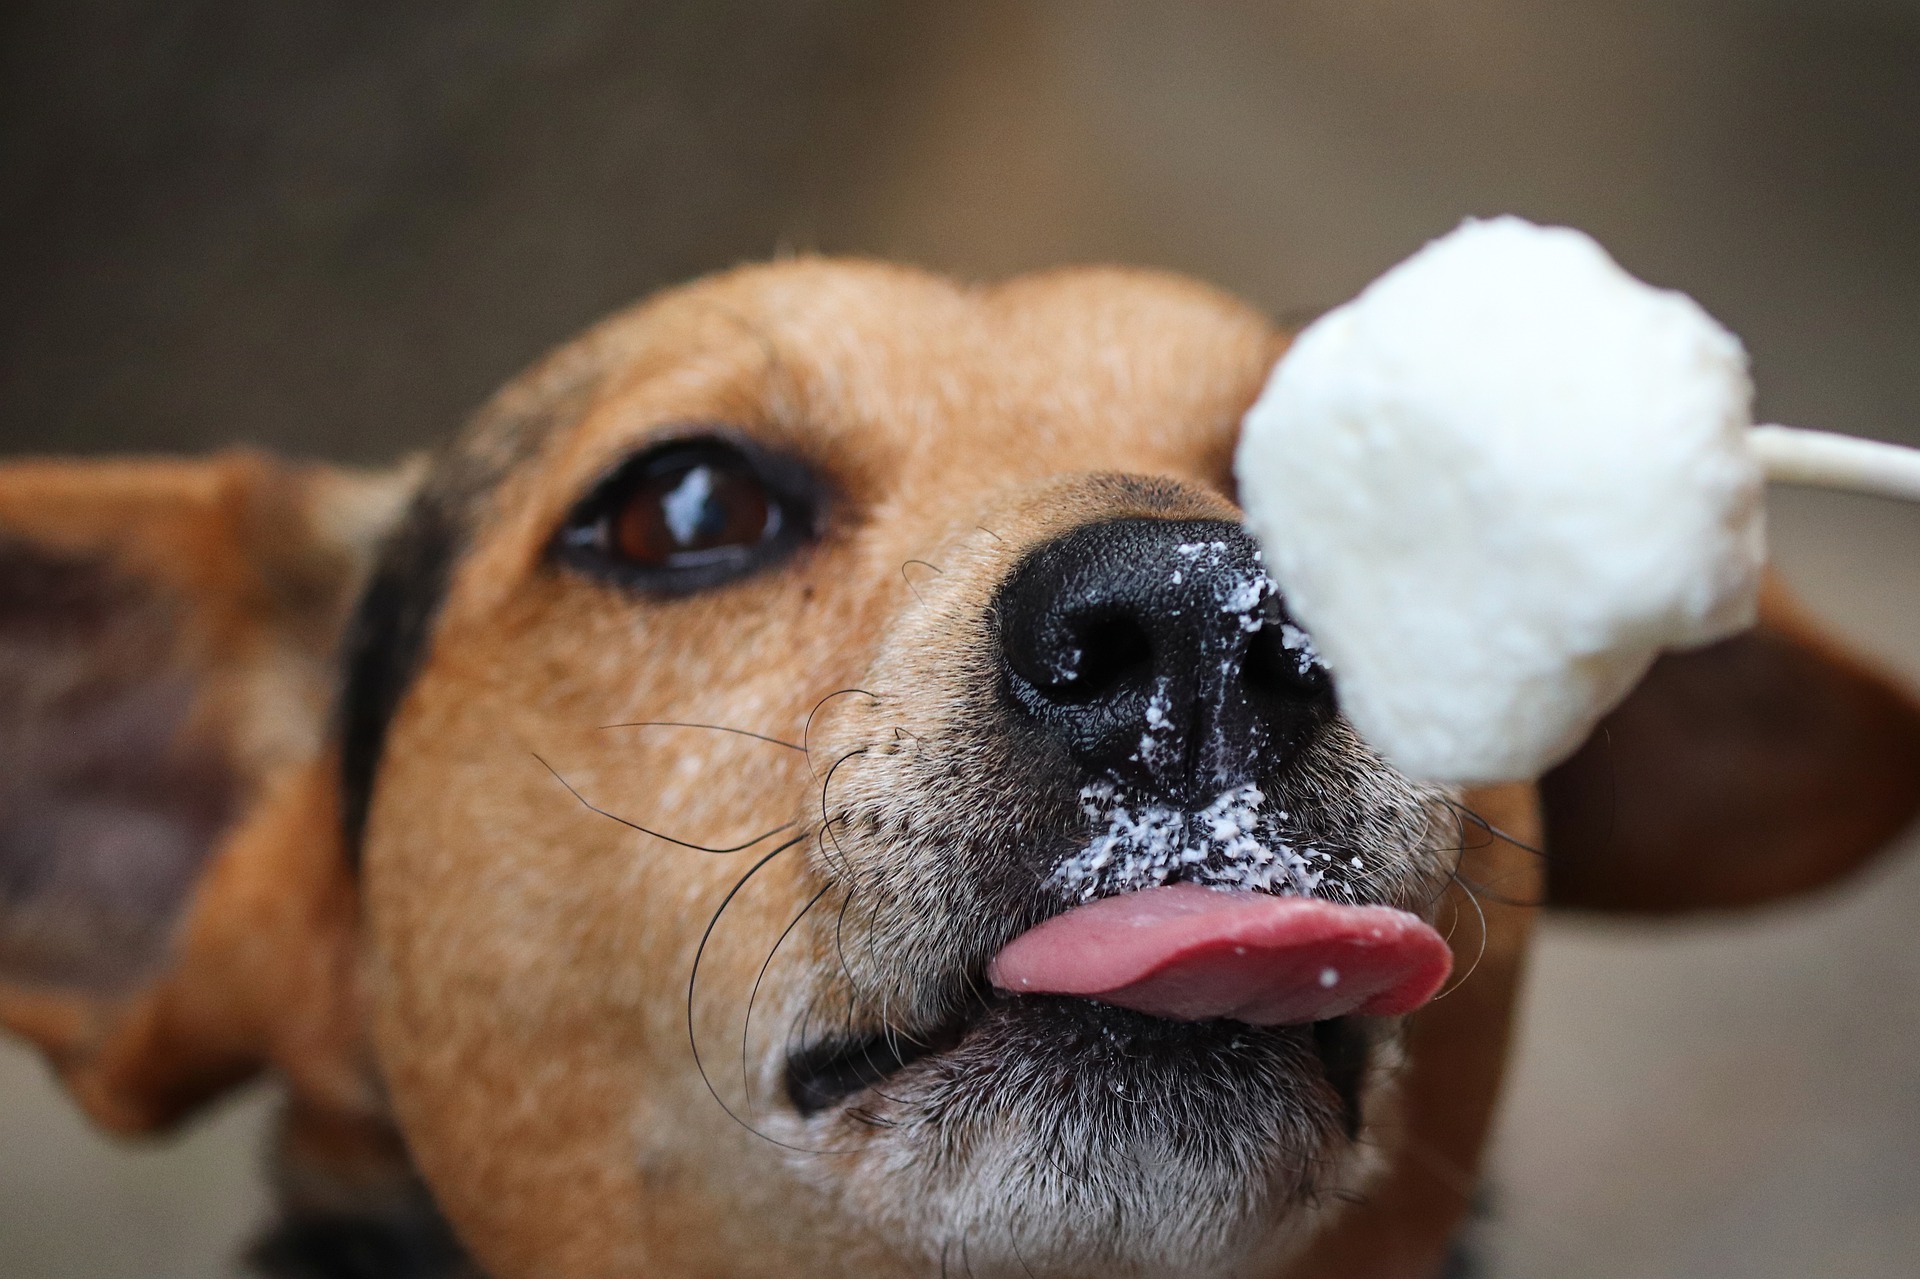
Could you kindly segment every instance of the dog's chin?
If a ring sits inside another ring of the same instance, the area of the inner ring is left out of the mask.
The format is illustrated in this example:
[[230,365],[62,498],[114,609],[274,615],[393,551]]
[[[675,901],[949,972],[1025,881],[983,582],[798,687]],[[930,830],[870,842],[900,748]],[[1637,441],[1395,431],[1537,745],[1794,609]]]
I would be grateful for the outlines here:
[[1227,1021],[1180,1023],[1074,998],[994,995],[916,1043],[880,1038],[815,1046],[789,1064],[789,1091],[814,1135],[856,1152],[863,1168],[840,1183],[863,1211],[884,1219],[948,1263],[947,1274],[1099,1274],[1222,1271],[1296,1233],[1355,1180],[1362,1107],[1377,1054],[1374,1024],[1346,1018],[1310,1026],[1260,1028]]

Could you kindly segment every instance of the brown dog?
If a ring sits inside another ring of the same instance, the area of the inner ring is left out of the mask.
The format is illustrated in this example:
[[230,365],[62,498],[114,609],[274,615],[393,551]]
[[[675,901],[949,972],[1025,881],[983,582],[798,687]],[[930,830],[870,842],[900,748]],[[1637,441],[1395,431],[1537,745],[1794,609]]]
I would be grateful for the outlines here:
[[[1761,631],[1663,664],[1589,749],[1545,782],[1455,797],[1397,777],[1338,719],[1325,683],[1211,604],[1218,581],[1161,572],[1198,540],[1244,558],[1228,465],[1238,420],[1283,343],[1263,319],[1203,287],[1154,274],[1086,269],[974,290],[887,266],[799,260],[708,279],[606,322],[504,390],[431,466],[363,476],[236,455],[198,463],[20,464],[0,472],[0,719],[10,747],[0,813],[0,1017],[41,1046],[89,1113],[117,1132],[154,1131],[264,1068],[286,1081],[281,1224],[256,1253],[262,1269],[300,1275],[692,1276],[1173,1274],[1411,1279],[1436,1273],[1468,1206],[1499,1082],[1533,902],[1644,912],[1758,903],[1829,882],[1880,847],[1920,805],[1920,710],[1770,602]],[[982,975],[1007,940],[1070,905],[1052,871],[1090,837],[1083,792],[1097,782],[1191,811],[1231,781],[1259,782],[1263,829],[1338,856],[1328,892],[1422,912],[1451,933],[1458,982],[1415,1016],[1274,1027],[1166,1021],[1078,999],[996,994]],[[1165,758],[1129,758],[1149,684],[1173,713]]]

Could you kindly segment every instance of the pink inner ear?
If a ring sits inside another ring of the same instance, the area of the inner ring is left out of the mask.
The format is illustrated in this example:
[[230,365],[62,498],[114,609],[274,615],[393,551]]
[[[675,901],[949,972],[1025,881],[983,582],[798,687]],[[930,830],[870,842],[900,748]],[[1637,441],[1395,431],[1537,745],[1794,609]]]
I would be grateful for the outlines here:
[[181,613],[154,590],[115,574],[99,559],[55,555],[20,540],[0,541],[0,734],[9,745],[6,774],[0,776],[0,978],[110,991],[132,985],[159,961],[176,918],[235,807],[239,779],[209,734],[189,732],[199,690],[179,656]]

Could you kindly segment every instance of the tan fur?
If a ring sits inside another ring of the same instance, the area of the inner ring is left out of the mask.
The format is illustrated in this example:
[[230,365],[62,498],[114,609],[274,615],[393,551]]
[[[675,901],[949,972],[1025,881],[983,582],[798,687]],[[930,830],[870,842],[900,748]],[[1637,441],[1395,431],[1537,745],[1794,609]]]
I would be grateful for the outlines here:
[[[0,987],[0,1016],[45,1045],[96,1119],[125,1131],[158,1125],[264,1064],[294,1088],[297,1143],[376,1180],[400,1157],[386,1108],[438,1203],[481,1265],[496,1276],[927,1275],[938,1270],[922,1204],[885,1142],[787,1114],[778,1090],[784,1038],[815,1002],[858,1016],[860,973],[825,914],[805,917],[766,969],[749,1029],[744,1009],[774,942],[842,859],[871,874],[904,874],[899,847],[849,826],[776,858],[741,888],[702,951],[690,1028],[686,985],[710,918],[763,848],[719,856],[674,846],[591,813],[541,761],[593,804],[676,838],[728,847],[779,825],[918,803],[911,743],[955,728],[984,609],[1024,552],[1078,525],[1123,515],[1234,518],[1229,462],[1238,421],[1283,342],[1265,320],[1215,292],[1168,276],[1113,270],[1059,272],[978,290],[878,265],[801,261],[741,270],[677,291],[605,323],[501,393],[467,446],[504,473],[456,570],[431,646],[386,741],[357,881],[341,852],[335,767],[319,708],[342,605],[365,571],[362,538],[300,512],[312,485],[259,461],[15,469],[0,476],[0,524],[69,548],[100,549],[190,601],[204,721],[245,764],[249,802],[195,892],[165,976],[123,999]],[[1498,835],[1469,828],[1457,885],[1434,907],[1455,948],[1459,986],[1407,1023],[1403,1067],[1374,1085],[1380,1115],[1340,1174],[1356,1201],[1297,1208],[1258,1251],[1274,1279],[1412,1279],[1433,1272],[1469,1207],[1496,1098],[1542,870],[1536,791],[1517,785],[1465,797]],[[551,563],[553,530],[597,478],[652,439],[717,424],[803,454],[834,483],[825,537],[773,571],[687,598],[642,600]],[[602,727],[655,719],[725,725],[806,745],[805,752],[700,729]],[[364,510],[346,528],[381,523],[381,498],[348,484],[324,508]],[[1875,684],[1887,724],[1911,724],[1912,707]],[[799,1154],[824,1137],[859,1144],[853,1154]],[[516,443],[508,426],[537,418],[555,429]]]

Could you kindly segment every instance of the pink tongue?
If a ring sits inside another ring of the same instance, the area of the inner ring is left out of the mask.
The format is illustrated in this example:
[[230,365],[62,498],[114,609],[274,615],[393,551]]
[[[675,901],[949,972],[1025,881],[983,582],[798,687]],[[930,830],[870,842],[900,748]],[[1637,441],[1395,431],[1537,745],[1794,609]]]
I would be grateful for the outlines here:
[[993,984],[1010,992],[1078,995],[1159,1016],[1183,1020],[1229,1018],[1259,1025],[1303,1024],[1349,1014],[1395,1015],[1411,1011],[1431,999],[1446,979],[1452,963],[1448,944],[1433,929],[1412,914],[1384,907],[1347,906],[1309,898],[1217,891],[1188,883],[1101,899],[1051,919],[1007,944],[988,969]]

